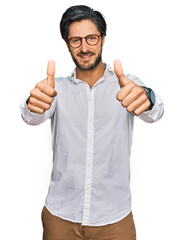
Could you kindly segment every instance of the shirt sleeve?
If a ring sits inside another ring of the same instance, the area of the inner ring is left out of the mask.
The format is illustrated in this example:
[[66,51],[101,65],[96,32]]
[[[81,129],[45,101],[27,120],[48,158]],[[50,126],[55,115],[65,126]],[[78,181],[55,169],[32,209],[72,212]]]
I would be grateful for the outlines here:
[[[152,123],[157,121],[163,116],[164,112],[164,104],[160,96],[154,91],[155,95],[155,103],[151,110],[144,111],[143,113],[137,116],[138,117],[144,121],[148,123]],[[145,86],[145,85],[139,78],[135,76],[130,74],[126,74],[126,77],[131,80],[135,82],[137,85],[141,86]]]
[[27,104],[26,102],[29,96],[26,96],[21,102],[20,106],[21,116],[22,118],[27,124],[32,125],[38,125],[42,123],[48,119],[52,117],[55,111],[57,103],[57,96],[56,96],[51,104],[51,107],[42,114],[36,113],[33,112],[28,109]]

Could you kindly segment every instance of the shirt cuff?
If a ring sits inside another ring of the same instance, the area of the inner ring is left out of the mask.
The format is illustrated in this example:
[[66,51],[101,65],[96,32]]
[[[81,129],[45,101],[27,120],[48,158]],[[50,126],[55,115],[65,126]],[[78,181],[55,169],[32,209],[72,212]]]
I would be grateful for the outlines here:
[[29,122],[30,119],[35,118],[35,119],[40,118],[40,116],[43,114],[35,113],[33,112],[28,109],[27,103],[26,103],[28,99],[30,96],[31,95],[27,95],[27,97],[26,97],[22,100],[20,105],[21,115],[23,119],[27,122]]
[[162,99],[161,98],[158,94],[155,93],[155,103],[153,107],[151,108],[153,109],[148,110],[143,112],[142,114],[138,115],[138,117],[147,122],[151,122],[150,123],[158,121],[162,116],[164,112],[164,108]]

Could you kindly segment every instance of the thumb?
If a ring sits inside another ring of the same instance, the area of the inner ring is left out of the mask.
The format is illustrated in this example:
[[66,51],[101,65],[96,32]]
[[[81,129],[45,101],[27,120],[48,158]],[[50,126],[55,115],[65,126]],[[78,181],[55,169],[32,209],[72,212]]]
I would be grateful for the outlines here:
[[120,87],[124,87],[125,85],[129,83],[129,80],[125,77],[122,66],[120,60],[116,59],[115,61],[114,59],[114,69],[115,73],[117,76],[119,80],[119,83]]
[[51,59],[48,63],[47,68],[47,82],[51,87],[55,88],[55,81],[54,77],[55,71],[55,62],[52,60]]

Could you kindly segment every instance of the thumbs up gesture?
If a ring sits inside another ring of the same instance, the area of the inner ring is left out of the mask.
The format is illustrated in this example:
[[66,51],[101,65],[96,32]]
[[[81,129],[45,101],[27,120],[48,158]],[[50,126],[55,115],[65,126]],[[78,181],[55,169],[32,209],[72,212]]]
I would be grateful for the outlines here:
[[151,104],[147,96],[145,89],[137,85],[132,81],[125,76],[123,70],[121,63],[119,60],[115,60],[114,63],[114,70],[119,80],[119,84],[121,88],[117,94],[117,100],[119,100],[121,102],[122,106],[126,108],[128,112],[132,112],[136,115],[139,115],[145,111],[149,108]]
[[34,89],[30,92],[30,96],[27,103],[27,106],[30,111],[41,114],[43,113],[50,108],[52,102],[57,93],[55,89],[55,81],[54,77],[55,71],[55,62],[51,60],[48,62],[47,71],[47,79],[45,79],[37,83]]

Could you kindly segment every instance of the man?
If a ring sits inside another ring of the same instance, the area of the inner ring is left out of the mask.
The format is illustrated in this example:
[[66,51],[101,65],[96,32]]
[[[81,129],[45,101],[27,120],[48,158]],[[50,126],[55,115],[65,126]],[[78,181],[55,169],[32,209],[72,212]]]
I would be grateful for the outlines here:
[[159,96],[150,89],[145,87],[138,77],[131,75],[124,75],[120,60],[114,60],[114,71],[106,64],[102,62],[102,50],[106,34],[106,24],[102,14],[86,6],[73,6],[66,10],[62,17],[60,24],[61,34],[76,65],[76,68],[69,77],[54,77],[55,71],[55,61],[49,61],[47,68],[47,78],[36,84],[35,88],[30,92],[30,96],[21,103],[21,115],[25,122],[32,125],[37,125],[50,118],[52,133],[53,167],[49,190],[42,213],[43,235],[43,240],[68,240],[72,239],[111,240],[136,240],[136,232],[131,207],[130,176],[129,161],[132,139],[133,121],[135,115],[147,122],[155,122],[163,116],[163,103]]

